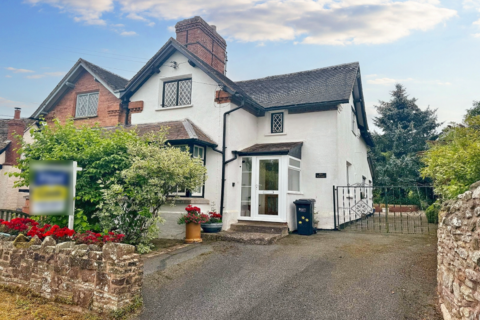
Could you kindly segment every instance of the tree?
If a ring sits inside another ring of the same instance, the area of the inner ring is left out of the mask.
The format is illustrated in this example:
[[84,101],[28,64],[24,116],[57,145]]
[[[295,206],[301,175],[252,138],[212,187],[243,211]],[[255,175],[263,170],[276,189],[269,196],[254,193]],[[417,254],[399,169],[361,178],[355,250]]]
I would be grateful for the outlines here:
[[[31,160],[70,160],[77,161],[79,167],[84,169],[77,174],[76,197],[76,208],[74,226],[76,231],[94,230],[100,232],[100,226],[97,219],[93,215],[102,199],[101,189],[108,187],[111,177],[119,177],[119,172],[131,166],[132,160],[127,151],[127,144],[135,142],[141,143],[141,139],[133,129],[129,131],[119,128],[115,130],[104,130],[97,125],[91,128],[86,126],[77,128],[72,120],[67,120],[63,126],[56,118],[51,125],[47,125],[45,121],[40,123],[40,129],[36,131],[32,130],[33,143],[29,143],[22,138],[22,146],[17,153],[22,155],[17,166],[22,172],[13,174],[19,178],[15,185],[19,187],[29,185],[30,172],[29,165]],[[66,216],[47,216],[47,222],[61,226],[66,226],[68,222]]]
[[374,161],[374,165],[377,185],[409,185],[424,182],[419,172],[422,165],[419,158],[419,153],[424,151],[428,148],[427,141],[437,138],[437,128],[441,125],[437,121],[436,111],[429,108],[425,110],[420,109],[416,103],[417,99],[408,97],[406,90],[401,84],[397,84],[394,91],[391,92],[391,100],[387,102],[381,100],[379,105],[375,107],[379,115],[374,119],[374,123],[382,132],[374,132],[373,137],[375,144],[375,148],[371,151],[371,155]]
[[147,135],[148,144],[135,141],[128,144],[128,152],[132,161],[132,165],[121,172],[119,176],[112,177],[110,186],[102,191],[103,200],[99,205],[97,215],[103,228],[125,234],[124,242],[136,245],[139,252],[148,252],[150,248],[150,241],[158,236],[158,225],[162,220],[159,215],[160,208],[168,202],[168,196],[175,193],[179,190],[187,189],[192,190],[204,183],[206,176],[206,170],[200,159],[192,159],[189,152],[175,148],[165,144],[165,130],[155,134]]
[[464,121],[465,121],[469,118],[473,117],[478,116],[480,115],[480,101],[473,101],[472,105],[473,107],[469,109],[467,109],[466,114],[464,117]]
[[466,114],[464,124],[453,124],[446,128],[444,130],[438,141],[432,142],[429,150],[424,153],[422,160],[425,166],[422,170],[422,175],[433,179],[436,193],[441,195],[447,199],[451,199],[468,190],[471,184],[480,180],[480,115],[475,116],[470,108]]

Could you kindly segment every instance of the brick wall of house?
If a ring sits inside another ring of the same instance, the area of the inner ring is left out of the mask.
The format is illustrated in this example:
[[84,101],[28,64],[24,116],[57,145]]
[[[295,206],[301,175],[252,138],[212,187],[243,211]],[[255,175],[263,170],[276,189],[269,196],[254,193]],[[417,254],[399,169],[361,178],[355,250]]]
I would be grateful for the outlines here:
[[21,146],[21,140],[16,137],[19,136],[23,136],[26,126],[25,121],[20,118],[20,107],[15,109],[14,119],[10,120],[7,125],[8,127],[8,133],[7,140],[10,140],[11,142],[5,151],[5,165],[16,165],[17,163],[18,155],[17,151]]
[[68,90],[61,100],[57,102],[56,106],[50,111],[46,117],[47,122],[51,122],[54,118],[58,118],[62,122],[69,118],[75,117],[77,95],[82,93],[99,92],[99,98],[97,116],[87,118],[75,119],[75,124],[79,126],[86,124],[92,126],[98,122],[102,126],[114,126],[125,121],[125,111],[121,109],[120,104],[121,101],[99,82],[95,81],[94,77],[89,73],[85,71],[77,81],[75,84],[75,88]]
[[201,17],[195,17],[181,21],[176,24],[176,38],[180,43],[185,44],[189,51],[193,52],[197,56],[223,74],[225,73],[226,53],[226,42],[216,31],[216,27],[209,25]]

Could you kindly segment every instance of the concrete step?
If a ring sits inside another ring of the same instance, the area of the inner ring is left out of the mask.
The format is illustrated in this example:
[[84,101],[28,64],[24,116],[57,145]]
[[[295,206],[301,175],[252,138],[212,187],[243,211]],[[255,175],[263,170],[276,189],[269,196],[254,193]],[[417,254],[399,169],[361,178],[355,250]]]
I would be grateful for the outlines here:
[[202,239],[209,241],[230,241],[244,243],[248,244],[263,245],[267,245],[274,244],[278,240],[288,235],[288,232],[286,235],[282,234],[263,233],[247,232],[238,232],[228,230],[230,231],[222,231],[218,233],[202,233]]
[[266,222],[241,221],[235,224],[231,224],[230,231],[237,232],[256,233],[275,234],[284,235],[288,235],[288,227],[286,223]]

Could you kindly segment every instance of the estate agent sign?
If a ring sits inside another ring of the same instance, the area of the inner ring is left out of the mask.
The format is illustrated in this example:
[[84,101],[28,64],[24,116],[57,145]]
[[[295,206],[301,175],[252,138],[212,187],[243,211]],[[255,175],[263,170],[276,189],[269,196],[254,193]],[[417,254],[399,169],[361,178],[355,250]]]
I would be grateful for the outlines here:
[[76,172],[82,169],[77,167],[77,163],[74,161],[32,161],[30,165],[30,214],[35,215],[69,215],[69,228],[73,230],[74,203],[76,178]]

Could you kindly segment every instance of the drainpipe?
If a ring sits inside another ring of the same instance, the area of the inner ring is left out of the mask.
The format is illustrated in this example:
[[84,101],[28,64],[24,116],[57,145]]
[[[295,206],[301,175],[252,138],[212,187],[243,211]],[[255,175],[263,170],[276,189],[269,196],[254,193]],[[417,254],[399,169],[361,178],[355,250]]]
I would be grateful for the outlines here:
[[242,99],[240,106],[224,113],[223,118],[224,116],[223,123],[223,132],[222,151],[223,149],[222,156],[222,171],[221,190],[220,213],[223,217],[224,202],[225,188],[225,179],[226,165],[237,158],[237,155],[234,151],[235,157],[227,161],[226,162],[225,156],[226,158],[226,142],[227,116],[231,113],[235,111],[243,108],[244,104],[244,97],[236,93],[234,95],[240,96]]

